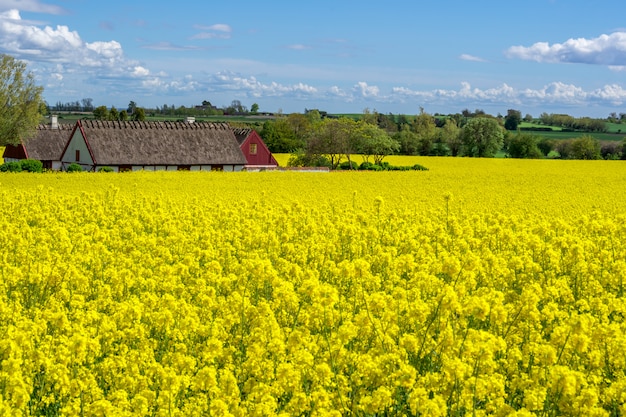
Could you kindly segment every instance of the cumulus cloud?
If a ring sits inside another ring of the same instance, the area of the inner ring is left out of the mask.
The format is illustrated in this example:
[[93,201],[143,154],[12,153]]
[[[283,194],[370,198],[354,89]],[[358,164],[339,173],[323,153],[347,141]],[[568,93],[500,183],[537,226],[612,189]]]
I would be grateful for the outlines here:
[[211,77],[209,83],[211,89],[220,90],[230,90],[246,92],[249,96],[258,97],[295,96],[293,97],[311,96],[318,93],[318,89],[302,82],[289,85],[274,82],[266,83],[259,82],[256,77],[252,76],[247,77],[227,71],[220,72]]
[[515,46],[511,47],[506,51],[506,55],[510,58],[514,58],[539,62],[556,63],[580,63],[613,66],[621,66],[626,65],[626,32],[620,31],[608,35],[604,34],[592,39],[581,38],[573,39],[569,39],[562,43],[549,44],[548,42],[538,42],[530,46]]
[[471,103],[478,105],[516,105],[541,106],[546,104],[568,106],[580,106],[596,104],[615,105],[623,105],[626,101],[626,90],[617,84],[608,85],[591,91],[585,91],[582,87],[571,84],[567,84],[560,82],[553,82],[537,89],[517,89],[505,84],[496,87],[485,89],[472,87],[469,83],[463,82],[458,90],[444,90],[440,89],[427,91],[413,90],[403,87],[396,87],[392,89],[392,96],[397,100],[403,101],[408,99],[417,100],[431,104],[454,105]]
[[72,31],[66,26],[59,25],[55,28],[48,26],[42,28],[29,22],[22,20],[19,11],[15,9],[0,13],[0,38],[4,51],[21,59],[30,59],[45,62],[63,62],[81,66],[94,67],[107,67],[118,66],[124,63],[123,51],[120,44],[115,41],[101,41],[90,43],[83,41],[76,31]]
[[353,87],[353,91],[358,95],[362,97],[375,97],[379,96],[380,91],[379,87],[375,86],[370,86],[365,82],[359,82]]

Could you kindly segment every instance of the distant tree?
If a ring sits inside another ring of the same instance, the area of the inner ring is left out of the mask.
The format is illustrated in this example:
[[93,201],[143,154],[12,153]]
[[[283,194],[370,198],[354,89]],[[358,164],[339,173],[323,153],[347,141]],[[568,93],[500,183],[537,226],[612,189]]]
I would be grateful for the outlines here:
[[0,145],[11,144],[17,144],[30,138],[34,135],[41,116],[40,111],[43,101],[42,96],[43,88],[35,84],[34,75],[26,70],[26,64],[8,55],[0,54]]
[[541,138],[537,135],[522,133],[518,133],[511,136],[508,141],[507,152],[510,157],[515,158],[535,158],[533,159],[541,158],[543,155],[537,144]]
[[104,106],[99,106],[94,109],[93,112],[94,118],[97,120],[108,120],[109,118],[109,111],[107,107],[103,105]]
[[439,152],[440,156],[448,155],[457,156],[461,149],[460,133],[461,129],[459,128],[455,119],[451,118],[446,118],[444,126],[440,129],[439,134],[439,142],[440,142],[446,145],[446,153]]
[[506,130],[512,131],[516,130],[521,122],[522,118],[521,116],[521,112],[517,110],[510,109],[507,111],[507,115],[504,119],[504,126]]
[[538,141],[537,146],[542,153],[543,155],[547,157],[550,153],[552,151],[555,149],[555,144],[553,140],[547,138],[543,138]]
[[568,140],[560,140],[556,142],[555,146],[555,150],[559,153],[559,157],[562,159],[570,159],[572,156],[572,142],[574,142],[570,139],[566,139]]
[[420,109],[420,114],[415,117],[411,125],[411,130],[418,136],[418,147],[417,154],[422,155],[428,155],[431,153],[436,134],[436,125],[434,117]]
[[82,101],[82,111],[86,112],[90,112],[93,111],[94,108],[93,103],[93,99],[91,98],[83,98]]
[[601,148],[600,151],[602,159],[611,160],[622,159],[622,143],[618,142],[610,141],[612,142],[606,142],[601,144]]
[[526,114],[523,119],[525,122],[529,122],[529,123],[533,121],[533,119],[532,115],[528,114]]
[[269,120],[264,123],[260,133],[260,135],[271,152],[278,153],[291,153],[296,151],[305,147],[305,140],[302,138],[308,134],[310,130],[306,129],[296,132],[287,117],[281,117],[273,120]]
[[313,125],[311,132],[307,140],[306,153],[311,156],[317,155],[326,157],[330,161],[332,169],[336,169],[339,165],[343,156],[347,157],[349,164],[351,161],[351,155],[357,152],[356,120],[345,117],[337,119],[326,118]]
[[399,132],[393,135],[394,140],[398,143],[400,147],[399,152],[404,155],[419,155],[420,142],[417,134],[413,132],[408,124],[404,124]]
[[257,103],[253,103],[250,109],[250,112],[253,114],[257,114],[259,110],[259,105]]
[[145,113],[145,109],[140,107],[137,107],[133,113],[132,116],[132,120],[135,121],[144,121],[146,117]]
[[571,156],[574,159],[579,159],[590,160],[601,159],[601,146],[599,141],[589,135],[585,135],[572,141]]
[[399,143],[390,137],[386,131],[377,126],[362,122],[359,122],[359,126],[357,131],[358,141],[358,150],[363,156],[366,162],[368,162],[370,156],[373,157],[373,164],[380,165],[385,157],[396,153],[400,148]]
[[473,157],[493,157],[502,148],[504,135],[502,128],[496,119],[485,117],[474,117],[462,128],[461,134],[462,150],[463,155]]
[[114,106],[110,108],[108,120],[115,121],[119,120],[119,112]]
[[119,113],[118,119],[121,121],[127,121],[129,117],[127,111],[125,110],[121,110]]
[[127,113],[131,115],[136,111],[137,106],[136,102],[132,101],[130,101],[127,108]]
[[230,106],[226,107],[224,110],[224,114],[230,114],[228,115],[238,114],[242,114],[247,113],[247,108],[243,105],[242,104],[240,100],[232,100]]

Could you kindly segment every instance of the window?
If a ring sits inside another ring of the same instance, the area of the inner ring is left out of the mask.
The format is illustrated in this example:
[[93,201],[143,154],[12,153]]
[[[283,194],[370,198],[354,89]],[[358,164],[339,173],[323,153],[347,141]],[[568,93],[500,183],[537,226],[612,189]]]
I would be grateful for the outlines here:
[[77,149],[75,152],[75,159],[77,162],[80,161],[80,150]]
[[250,155],[256,155],[257,153],[257,144],[255,143],[251,143],[249,147],[249,151]]

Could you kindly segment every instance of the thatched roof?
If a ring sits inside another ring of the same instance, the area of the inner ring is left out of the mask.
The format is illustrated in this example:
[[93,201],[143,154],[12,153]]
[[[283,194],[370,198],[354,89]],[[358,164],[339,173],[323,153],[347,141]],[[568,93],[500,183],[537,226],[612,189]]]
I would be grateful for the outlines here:
[[240,146],[246,140],[253,130],[249,128],[237,128],[232,130]]
[[58,127],[53,128],[50,124],[41,124],[37,126],[35,135],[31,138],[23,140],[22,144],[25,154],[21,153],[19,146],[8,145],[5,151],[5,157],[26,158],[44,161],[59,161],[65,145],[69,139],[72,130],[74,126],[73,124],[58,124]]
[[78,128],[82,129],[97,165],[211,165],[220,164],[245,165],[246,159],[238,145],[231,128],[226,123],[214,123],[196,122],[192,123],[176,122],[148,122],[130,121],[122,122],[85,120],[78,123]]

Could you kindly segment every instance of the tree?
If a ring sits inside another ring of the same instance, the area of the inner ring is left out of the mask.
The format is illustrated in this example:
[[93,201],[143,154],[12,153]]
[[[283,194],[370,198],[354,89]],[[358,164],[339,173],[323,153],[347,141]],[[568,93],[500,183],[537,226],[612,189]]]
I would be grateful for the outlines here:
[[550,153],[555,148],[555,144],[553,140],[546,138],[541,138],[537,144],[537,145],[542,154],[547,157]]
[[461,147],[461,143],[459,138],[460,134],[460,130],[455,119],[451,118],[446,118],[445,122],[439,133],[438,143],[440,144],[439,147],[443,148],[445,147],[446,152],[439,151],[438,155],[442,156],[447,155],[457,156],[459,154]]
[[484,117],[474,117],[462,128],[461,134],[462,150],[463,155],[474,157],[493,157],[502,148],[504,135],[502,128],[496,119]]
[[146,116],[145,117],[145,112],[144,108],[138,107],[137,107],[133,113],[132,116],[132,120],[135,121],[144,121]]
[[264,123],[260,135],[271,152],[278,153],[291,153],[305,146],[305,141],[301,138],[306,134],[308,134],[308,130],[304,131],[301,133],[295,131],[293,126],[290,122],[289,118],[281,117],[273,120],[269,120]]
[[522,120],[521,112],[517,110],[510,109],[507,111],[507,115],[504,120],[504,126],[506,130],[513,131],[517,129]]
[[109,112],[107,107],[103,105],[95,108],[93,111],[94,118],[97,120],[108,120],[109,118]]
[[542,157],[543,155],[538,146],[539,141],[541,138],[537,135],[522,133],[517,133],[519,134],[512,135],[508,143],[507,151],[510,157],[515,158],[530,158],[537,159]]
[[422,155],[428,155],[432,152],[433,144],[436,134],[436,125],[434,117],[420,109],[420,114],[415,117],[411,125],[411,130],[417,135],[418,141],[418,145],[417,154]]
[[33,73],[26,71],[26,64],[8,55],[1,54],[0,59],[0,144],[18,144],[33,137],[41,116],[40,111],[43,101],[42,97],[43,87],[35,85]]
[[127,109],[127,113],[131,115],[136,111],[137,107],[136,103],[134,101],[130,101],[128,106]]
[[601,159],[601,146],[599,141],[589,135],[585,135],[581,137],[572,141],[571,148],[571,157],[574,159],[579,159],[590,160]]
[[385,156],[394,154],[400,148],[399,143],[390,137],[385,130],[377,126],[366,123],[360,122],[357,132],[358,140],[358,151],[362,153],[366,162],[368,162],[369,156],[373,157],[374,164],[380,165]]
[[82,111],[87,112],[93,111],[94,108],[93,103],[93,99],[91,98],[84,98],[80,101],[82,101]]
[[250,112],[253,114],[257,114],[259,109],[259,105],[257,103],[253,103],[251,107]]
[[119,120],[119,111],[113,106],[110,110],[108,120],[115,121]]
[[399,143],[400,149],[400,153],[404,155],[417,155],[420,147],[420,143],[419,136],[413,132],[408,124],[404,124],[399,132],[393,135],[394,140]]
[[324,156],[328,158],[331,164],[332,169],[336,169],[339,165],[344,154],[351,164],[351,154],[355,153],[357,148],[356,121],[345,117],[337,119],[326,118],[322,120],[314,125],[308,138],[306,152],[308,156]]

